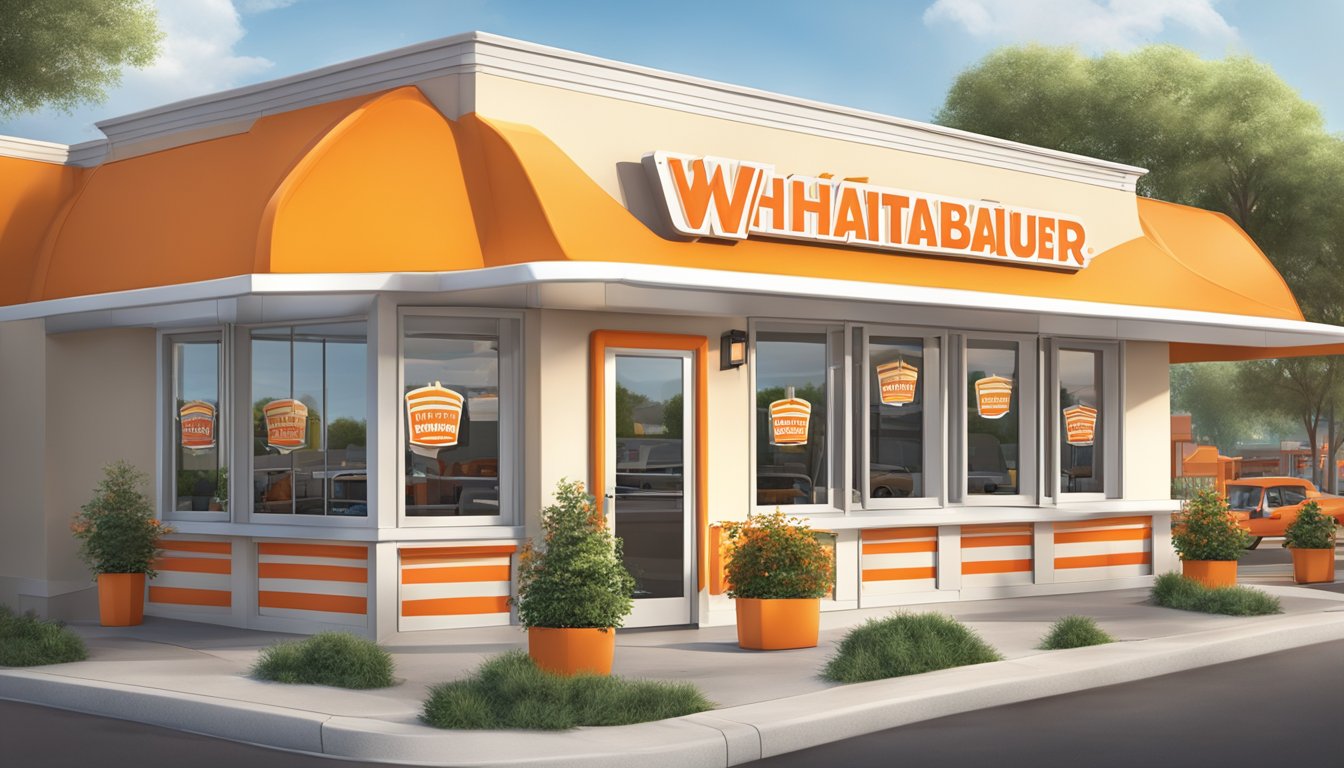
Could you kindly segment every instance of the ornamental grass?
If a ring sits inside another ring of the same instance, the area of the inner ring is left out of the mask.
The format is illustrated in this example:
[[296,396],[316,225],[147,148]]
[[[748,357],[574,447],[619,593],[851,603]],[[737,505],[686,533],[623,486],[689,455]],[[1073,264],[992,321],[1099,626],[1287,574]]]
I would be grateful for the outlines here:
[[355,689],[370,689],[394,686],[392,658],[387,651],[370,640],[346,632],[323,632],[301,641],[280,643],[264,649],[252,669],[252,675],[259,679],[290,684],[313,684]]
[[1282,613],[1281,603],[1277,598],[1255,589],[1239,586],[1211,588],[1173,572],[1158,576],[1151,593],[1153,601],[1160,606],[1189,611],[1236,616],[1256,616]]
[[901,613],[879,620],[871,620],[849,632],[840,643],[836,653],[827,663],[822,676],[834,682],[854,683],[909,675],[960,666],[984,663],[1001,660],[1002,656],[985,642],[973,631],[954,619],[938,613]]
[[6,606],[0,605],[0,666],[15,667],[36,666],[80,661],[87,658],[87,651],[83,640],[60,623],[41,619],[31,613],[20,615]]
[[1061,618],[1054,622],[1039,646],[1041,650],[1060,650],[1112,643],[1116,639],[1100,628],[1092,618],[1079,615],[1069,615]]

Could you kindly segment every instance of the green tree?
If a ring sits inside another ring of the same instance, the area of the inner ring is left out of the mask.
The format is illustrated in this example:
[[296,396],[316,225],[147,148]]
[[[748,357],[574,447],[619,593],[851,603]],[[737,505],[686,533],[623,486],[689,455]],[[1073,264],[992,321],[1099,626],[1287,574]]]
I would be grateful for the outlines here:
[[342,449],[353,446],[366,446],[366,421],[353,419],[348,417],[340,417],[331,421],[327,426],[327,444],[330,449]]
[[[1339,357],[1302,357],[1277,360],[1251,361],[1240,366],[1238,381],[1244,396],[1264,411],[1279,414],[1296,419],[1304,430],[1312,447],[1312,480],[1319,487],[1335,473],[1324,476],[1317,455],[1321,443],[1318,425],[1324,420],[1333,420],[1335,405],[1344,393],[1344,365]],[[1333,429],[1330,435],[1329,455],[1336,455],[1344,436],[1344,430]]]
[[616,437],[635,437],[634,422],[634,409],[649,403],[649,397],[633,391],[617,383],[615,397]]
[[1265,398],[1249,392],[1240,374],[1241,364],[1215,362],[1171,366],[1170,378],[1172,411],[1191,414],[1195,440],[1201,444],[1214,445],[1225,455],[1235,455],[1239,443],[1255,440],[1271,440],[1275,442],[1296,433],[1299,422],[1296,414],[1284,414],[1281,408],[1267,406]]
[[157,25],[157,12],[148,0],[0,0],[0,118],[37,110],[46,104],[69,113],[79,104],[104,101],[107,89],[119,83],[123,66],[146,67],[158,56],[163,35]]

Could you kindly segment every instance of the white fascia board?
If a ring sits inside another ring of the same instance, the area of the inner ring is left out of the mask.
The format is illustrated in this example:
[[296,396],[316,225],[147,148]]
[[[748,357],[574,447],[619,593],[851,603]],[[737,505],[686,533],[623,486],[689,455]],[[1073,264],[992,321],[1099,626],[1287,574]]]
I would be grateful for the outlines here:
[[0,136],[0,156],[57,164],[67,164],[71,148],[64,144],[7,136]]
[[1191,341],[1265,347],[1344,343],[1344,327],[1271,318],[948,289],[652,265],[606,262],[540,262],[464,271],[422,273],[256,274],[185,284],[67,298],[0,307],[0,322],[116,311],[245,297],[397,293],[449,294],[479,290],[570,283],[619,285],[727,297],[765,297],[935,308],[948,312],[997,312],[1038,319],[1042,328],[1062,329],[1076,326],[1059,320],[1076,317],[1096,335],[1159,341]]

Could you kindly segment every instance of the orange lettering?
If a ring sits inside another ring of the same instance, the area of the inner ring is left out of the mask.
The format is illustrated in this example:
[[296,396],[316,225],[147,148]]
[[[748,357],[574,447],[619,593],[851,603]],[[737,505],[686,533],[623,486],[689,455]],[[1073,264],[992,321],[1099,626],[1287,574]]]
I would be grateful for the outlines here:
[[[902,195],[883,193],[881,197],[881,205],[887,211],[888,233],[888,239],[891,244],[899,244],[903,242],[904,212],[911,202],[909,197]],[[878,239],[876,232],[873,239]]]
[[703,158],[690,161],[690,183],[680,158],[669,157],[668,161],[687,222],[691,229],[700,230],[712,211],[714,215],[710,220],[710,228],[715,234],[745,236],[743,220],[760,173],[760,169],[738,165],[730,194],[725,179],[725,165],[716,165],[711,175]]
[[957,250],[966,249],[970,243],[971,233],[967,226],[968,214],[967,207],[963,205],[949,201],[940,201],[941,236],[942,247]]
[[[785,180],[781,177],[772,177],[759,196],[756,208],[756,214],[753,225],[757,227],[776,230],[784,230],[785,222]],[[769,210],[771,216],[770,225],[764,224],[762,213]]]
[[974,229],[974,235],[969,246],[969,250],[985,253],[991,252],[995,247],[995,234],[993,210],[984,206],[980,206],[976,209]]
[[994,208],[995,235],[995,254],[1002,257],[1007,256],[1006,210],[1002,208]]
[[865,240],[867,236],[861,200],[856,189],[848,185],[842,185],[839,189],[839,196],[834,234],[836,238]]
[[1055,247],[1055,232],[1056,220],[1051,217],[1040,216],[1038,222],[1039,259],[1044,260],[1053,260]]
[[[821,233],[828,233],[831,229],[831,207],[832,185],[823,181],[811,181],[800,179],[790,179],[790,194],[792,205],[790,228],[792,233],[801,235]],[[807,229],[805,217],[810,213],[816,216],[816,229]],[[817,198],[813,199],[807,196],[807,187],[813,184],[817,189]]]
[[927,247],[937,247],[938,245],[933,215],[930,209],[929,201],[923,198],[915,198],[911,218],[911,224],[907,242],[911,245],[923,245]]
[[872,190],[865,190],[865,206],[867,235],[865,239],[871,242],[881,242],[881,196],[879,192]]
[[1036,216],[1022,213],[1010,213],[1009,217],[1011,234],[1010,243],[1013,255],[1020,258],[1032,258],[1036,252],[1037,233]]
[[1059,260],[1067,262],[1070,258],[1080,266],[1086,265],[1083,250],[1085,235],[1084,229],[1080,223],[1062,219],[1059,220],[1060,250]]

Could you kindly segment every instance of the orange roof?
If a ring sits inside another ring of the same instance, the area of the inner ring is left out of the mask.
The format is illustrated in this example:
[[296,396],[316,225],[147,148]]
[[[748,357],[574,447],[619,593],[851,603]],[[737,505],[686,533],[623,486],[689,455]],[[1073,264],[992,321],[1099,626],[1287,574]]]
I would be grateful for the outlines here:
[[[1144,235],[1095,256],[1088,268],[1075,273],[962,260],[760,239],[731,243],[666,239],[647,227],[605,191],[548,138],[529,126],[493,121],[473,113],[449,122],[412,86],[368,97],[353,98],[259,118],[247,132],[104,164],[88,171],[21,161],[20,184],[0,198],[0,209],[11,213],[0,234],[0,270],[14,280],[0,280],[0,305],[182,283],[253,273],[440,272],[536,261],[603,261],[792,275],[1301,320],[1301,313],[1279,275],[1249,239],[1225,217],[1207,211],[1135,198]],[[31,198],[35,215],[13,216]]]

